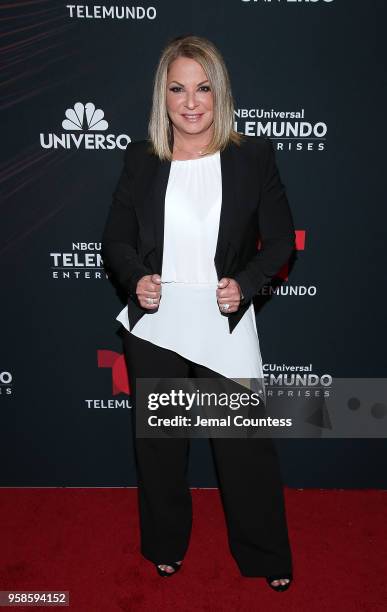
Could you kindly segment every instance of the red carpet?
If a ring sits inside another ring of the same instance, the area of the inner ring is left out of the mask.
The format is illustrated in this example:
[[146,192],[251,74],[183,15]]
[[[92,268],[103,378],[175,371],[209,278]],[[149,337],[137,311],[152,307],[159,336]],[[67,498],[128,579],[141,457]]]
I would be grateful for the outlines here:
[[159,578],[154,567],[139,554],[137,500],[137,489],[23,489],[1,488],[1,555],[0,590],[70,590],[70,609],[78,612],[167,611],[263,611],[312,612],[316,611],[377,612],[387,609],[387,565],[386,510],[387,492],[372,490],[285,490],[289,528],[293,551],[295,579],[289,591],[281,593],[272,592],[262,578],[242,578],[228,548],[223,514],[217,489],[193,489],[194,519],[190,547],[182,569],[177,575],[170,578]]

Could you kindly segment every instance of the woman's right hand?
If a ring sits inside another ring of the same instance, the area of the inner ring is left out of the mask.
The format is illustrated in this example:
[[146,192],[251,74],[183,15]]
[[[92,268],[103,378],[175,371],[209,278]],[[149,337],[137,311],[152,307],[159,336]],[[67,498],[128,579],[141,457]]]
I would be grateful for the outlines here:
[[[140,279],[137,284],[136,291],[137,298],[142,308],[147,309],[153,310],[158,308],[159,306],[161,294],[161,276],[158,274],[153,274],[151,275],[146,275],[141,278]],[[149,303],[146,298],[152,298],[155,300],[153,303]]]

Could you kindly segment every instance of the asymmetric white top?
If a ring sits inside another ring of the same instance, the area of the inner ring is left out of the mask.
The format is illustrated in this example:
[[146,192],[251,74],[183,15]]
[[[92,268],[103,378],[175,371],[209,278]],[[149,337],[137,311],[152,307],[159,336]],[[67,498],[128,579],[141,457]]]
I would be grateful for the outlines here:
[[196,363],[201,364],[229,378],[263,379],[262,363],[253,303],[230,335],[227,317],[221,314],[216,298],[217,278],[214,260],[218,234],[222,195],[220,152],[192,160],[172,160],[171,167],[165,198],[164,247],[161,277],[161,296],[158,310],[147,311],[131,331],[126,306],[116,318],[129,331],[138,337],[178,353]]

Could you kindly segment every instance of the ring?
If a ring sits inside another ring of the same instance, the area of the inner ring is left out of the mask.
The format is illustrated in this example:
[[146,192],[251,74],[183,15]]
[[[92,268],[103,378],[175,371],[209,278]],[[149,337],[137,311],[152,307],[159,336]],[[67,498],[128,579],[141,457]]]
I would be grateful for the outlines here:
[[226,303],[227,304],[224,304],[221,306],[223,310],[228,310],[230,307],[230,305]]
[[153,298],[147,297],[146,299],[147,303],[154,303],[155,300]]

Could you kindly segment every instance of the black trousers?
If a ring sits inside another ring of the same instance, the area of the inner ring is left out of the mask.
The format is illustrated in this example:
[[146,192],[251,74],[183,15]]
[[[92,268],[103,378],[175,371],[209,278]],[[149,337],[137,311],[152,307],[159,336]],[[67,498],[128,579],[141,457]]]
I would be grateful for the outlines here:
[[[229,547],[242,576],[263,576],[292,572],[292,563],[279,462],[273,441],[269,438],[210,438],[226,521]],[[141,553],[146,559],[159,564],[183,559],[188,548],[192,523],[192,503],[187,474],[190,440],[186,438],[138,438],[134,435],[135,454],[138,480],[138,495],[141,539]],[[142,408],[136,404],[136,378],[191,377],[211,377],[220,375],[205,367],[195,363],[174,352],[137,337],[125,330],[123,334],[124,350],[134,409],[133,414]]]

